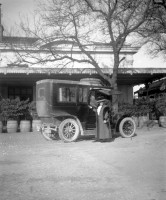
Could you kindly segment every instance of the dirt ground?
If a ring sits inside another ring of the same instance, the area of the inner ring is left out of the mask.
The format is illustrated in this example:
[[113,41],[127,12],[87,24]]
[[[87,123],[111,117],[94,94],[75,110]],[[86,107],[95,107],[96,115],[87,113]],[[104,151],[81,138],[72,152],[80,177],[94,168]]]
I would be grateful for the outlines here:
[[85,138],[73,143],[64,143],[61,141],[47,141],[38,133],[0,133],[0,200],[60,200],[115,200],[166,200],[166,129],[157,127],[153,127],[150,131],[145,128],[136,131],[137,135],[134,138],[126,139],[119,137],[112,141],[103,143],[95,142],[93,138]]

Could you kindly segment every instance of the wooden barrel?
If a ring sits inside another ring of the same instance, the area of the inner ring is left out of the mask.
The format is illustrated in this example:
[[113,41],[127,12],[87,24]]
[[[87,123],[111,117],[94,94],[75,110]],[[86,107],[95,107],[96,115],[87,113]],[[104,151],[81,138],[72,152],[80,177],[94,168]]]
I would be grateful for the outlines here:
[[139,119],[139,128],[142,128],[149,119],[149,117],[147,116],[140,116]]
[[32,123],[32,131],[34,132],[38,131],[38,129],[41,125],[41,120],[33,120]]
[[8,120],[7,123],[7,132],[9,133],[13,133],[17,132],[18,126],[18,124],[16,120]]
[[30,132],[31,126],[31,125],[30,121],[26,120],[21,120],[20,123],[20,132]]
[[144,124],[149,120],[148,116],[142,116],[142,117]]
[[3,127],[2,121],[0,121],[0,133],[2,133]]
[[132,117],[135,122],[137,128],[139,125],[139,121],[138,117],[132,116],[134,117]]
[[166,128],[166,116],[160,116],[159,121],[162,127]]

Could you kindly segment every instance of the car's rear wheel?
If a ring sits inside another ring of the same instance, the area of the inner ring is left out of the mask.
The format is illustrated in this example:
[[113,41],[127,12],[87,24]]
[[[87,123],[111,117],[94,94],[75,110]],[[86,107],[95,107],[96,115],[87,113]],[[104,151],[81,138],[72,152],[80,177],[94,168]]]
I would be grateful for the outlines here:
[[66,142],[72,142],[77,140],[79,136],[80,130],[78,123],[73,119],[69,118],[67,119],[66,119],[63,121],[61,123],[59,127],[59,136],[61,139],[62,140]]
[[129,117],[124,118],[120,123],[119,126],[119,131],[121,136],[125,138],[133,137],[135,133],[136,127],[135,121],[131,118]]

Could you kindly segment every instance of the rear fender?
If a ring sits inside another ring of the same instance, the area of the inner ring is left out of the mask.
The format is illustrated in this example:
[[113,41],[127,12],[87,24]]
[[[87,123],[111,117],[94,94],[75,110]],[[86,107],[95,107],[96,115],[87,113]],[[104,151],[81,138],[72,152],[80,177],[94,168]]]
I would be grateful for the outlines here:
[[59,124],[58,122],[59,125],[57,126],[59,126],[61,122],[68,118],[72,118],[72,119],[76,120],[77,124],[78,123],[80,130],[80,135],[83,135],[83,128],[80,121],[76,116],[72,115],[65,115],[63,116],[55,117],[53,118],[58,118]]

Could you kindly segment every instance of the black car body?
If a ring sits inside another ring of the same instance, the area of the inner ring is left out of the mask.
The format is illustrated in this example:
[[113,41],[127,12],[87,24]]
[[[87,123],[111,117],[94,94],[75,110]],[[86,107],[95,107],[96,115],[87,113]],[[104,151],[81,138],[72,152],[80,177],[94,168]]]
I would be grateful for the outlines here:
[[102,96],[109,99],[111,98],[111,88],[103,86],[99,83],[94,83],[87,81],[79,81],[61,80],[47,79],[45,80],[41,80],[36,83],[36,89],[37,111],[38,115],[42,121],[42,125],[41,130],[44,136],[48,139],[53,139],[57,137],[57,133],[62,140],[70,142],[76,140],[81,135],[94,135],[96,130],[96,113],[90,105],[90,101],[92,92],[96,99]]

